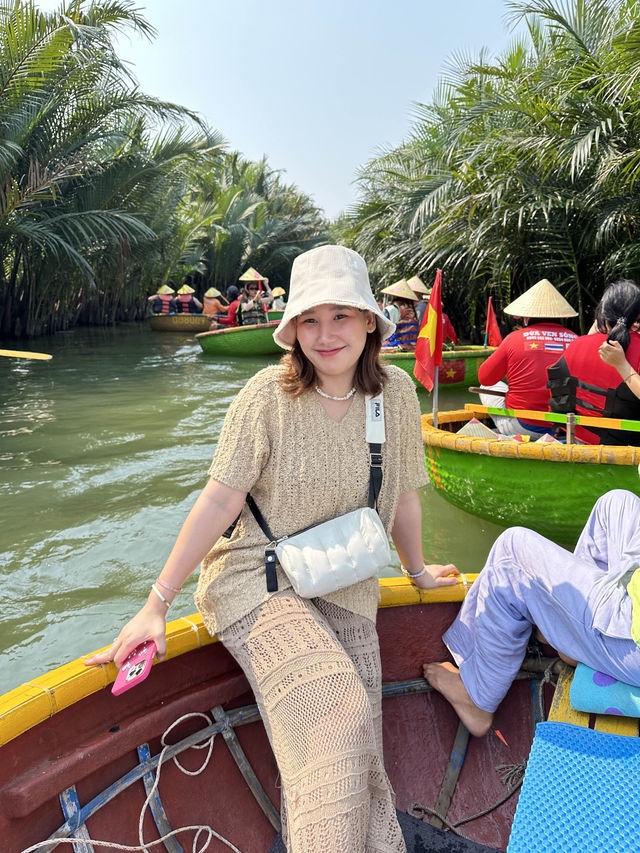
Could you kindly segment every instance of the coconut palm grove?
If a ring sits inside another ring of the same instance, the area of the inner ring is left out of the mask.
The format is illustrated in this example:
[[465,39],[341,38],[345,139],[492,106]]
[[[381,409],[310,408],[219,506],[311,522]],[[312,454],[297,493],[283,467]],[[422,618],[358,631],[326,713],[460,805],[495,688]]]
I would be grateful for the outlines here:
[[200,295],[211,285],[223,291],[250,265],[286,288],[294,256],[322,242],[340,242],[357,250],[367,260],[376,289],[415,273],[427,281],[441,268],[447,312],[467,336],[480,324],[489,295],[498,310],[541,278],[549,278],[578,310],[583,333],[604,285],[620,275],[638,279],[640,271],[640,110],[640,2],[636,0],[534,0],[504,4],[515,33],[508,49],[494,57],[479,45],[475,54],[450,57],[434,94],[415,106],[409,137],[362,166],[356,176],[357,202],[331,223],[310,196],[289,182],[265,160],[253,163],[233,148],[221,129],[182,106],[145,95],[116,53],[115,36],[129,32],[154,38],[153,21],[143,16],[131,0],[74,0],[49,13],[26,1],[0,4],[0,335],[7,339],[35,336],[83,325],[110,325],[144,318],[147,296],[163,284],[189,281]]

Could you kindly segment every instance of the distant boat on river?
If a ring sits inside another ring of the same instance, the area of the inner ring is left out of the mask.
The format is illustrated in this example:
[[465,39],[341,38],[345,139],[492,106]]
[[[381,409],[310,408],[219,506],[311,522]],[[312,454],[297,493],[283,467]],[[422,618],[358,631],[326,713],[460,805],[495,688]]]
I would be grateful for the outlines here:
[[180,314],[160,314],[149,316],[146,318],[150,328],[155,331],[178,332],[190,332],[194,333],[208,331],[212,317],[202,314],[192,314],[182,313]]
[[[439,386],[454,387],[467,387],[478,383],[478,370],[481,364],[495,351],[495,347],[488,347],[465,345],[460,345],[451,350],[444,350],[442,354],[442,364],[439,370]],[[413,375],[415,363],[415,353],[383,348],[381,354],[383,359],[404,369],[412,378],[418,389],[426,392],[424,386],[418,382]]]

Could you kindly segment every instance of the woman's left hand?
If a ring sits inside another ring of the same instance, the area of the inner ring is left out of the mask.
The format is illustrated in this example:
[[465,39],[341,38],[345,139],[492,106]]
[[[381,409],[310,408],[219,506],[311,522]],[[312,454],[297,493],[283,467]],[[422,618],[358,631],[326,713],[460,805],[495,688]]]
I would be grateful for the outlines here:
[[413,583],[417,586],[424,589],[430,589],[442,586],[453,586],[459,582],[459,573],[455,565],[451,564],[442,565],[438,564],[425,564],[425,573],[418,578],[413,579]]
[[610,341],[606,340],[599,346],[599,355],[605,363],[613,367],[622,374],[627,373],[631,368],[627,361],[625,353],[620,343],[616,341]]

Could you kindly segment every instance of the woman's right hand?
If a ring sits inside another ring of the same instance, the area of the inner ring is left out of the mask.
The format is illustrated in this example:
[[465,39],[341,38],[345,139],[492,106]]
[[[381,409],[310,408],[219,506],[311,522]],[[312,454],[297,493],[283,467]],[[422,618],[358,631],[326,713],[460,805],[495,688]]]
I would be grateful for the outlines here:
[[605,363],[615,368],[622,376],[627,374],[631,368],[626,358],[626,355],[621,345],[618,341],[611,341],[605,340],[600,346],[598,351],[601,358]]
[[123,627],[118,636],[110,646],[102,651],[92,655],[84,661],[86,666],[98,665],[113,661],[119,669],[131,651],[146,640],[152,639],[157,647],[157,659],[162,660],[166,653],[166,614],[167,610],[164,604],[158,600],[158,606],[150,599],[133,618]]

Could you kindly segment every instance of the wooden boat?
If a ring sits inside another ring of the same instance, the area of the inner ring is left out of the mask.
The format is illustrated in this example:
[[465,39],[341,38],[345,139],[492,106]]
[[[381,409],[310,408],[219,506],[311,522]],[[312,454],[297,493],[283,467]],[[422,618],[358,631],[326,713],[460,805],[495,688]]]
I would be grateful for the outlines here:
[[146,317],[151,330],[157,331],[178,332],[189,332],[193,333],[206,331],[210,328],[211,319],[208,315],[200,314],[158,314]]
[[[207,824],[246,853],[267,852],[278,827],[279,792],[276,765],[245,677],[222,645],[208,635],[198,615],[169,623],[167,659],[154,665],[148,680],[117,698],[110,693],[116,666],[87,668],[78,660],[33,680],[0,698],[0,829],[3,853],[16,853],[47,838],[75,838],[138,845],[138,820],[162,750],[161,737],[176,720],[181,720],[165,739],[171,746],[165,754],[158,789],[144,818],[144,840],[148,842],[181,827]],[[384,682],[383,706],[386,767],[397,795],[398,809],[422,816],[434,807],[453,824],[488,808],[490,812],[464,825],[459,831],[478,842],[504,850],[517,801],[517,790],[510,798],[497,767],[523,761],[528,753],[540,698],[527,679],[541,678],[533,672],[515,683],[495,717],[495,729],[484,738],[465,738],[452,709],[421,677],[423,662],[442,659],[447,654],[440,637],[455,617],[465,586],[421,591],[400,577],[380,580],[381,604],[378,619]],[[153,849],[192,850],[193,829]],[[190,772],[207,765],[198,777],[184,776],[169,758],[175,755]],[[207,764],[208,749],[186,751],[189,745],[207,743],[216,732]],[[213,841],[212,851],[229,849]]]
[[196,335],[204,353],[222,356],[254,356],[281,353],[281,349],[275,342],[273,338],[273,332],[279,323],[277,319],[264,324],[234,327],[229,329],[222,329],[201,333]]
[[[640,495],[640,478],[638,474],[640,448],[629,446],[586,445],[508,441],[456,435],[457,431],[473,417],[486,421],[486,408],[469,404],[462,410],[438,413],[438,427],[434,428],[432,413],[421,416],[428,472],[432,484],[450,503],[472,514],[505,526],[519,525],[529,527],[562,544],[574,544],[597,498],[612,488],[623,488]],[[542,419],[559,420],[562,416],[538,413]]]
[[[478,380],[478,370],[483,361],[496,349],[492,347],[470,346],[466,345],[443,351],[443,360],[439,372],[439,385],[450,387],[459,387],[477,384]],[[424,386],[416,380],[413,374],[415,363],[415,353],[396,350],[388,350],[382,349],[382,359],[400,367],[410,374],[418,389],[426,392]]]

